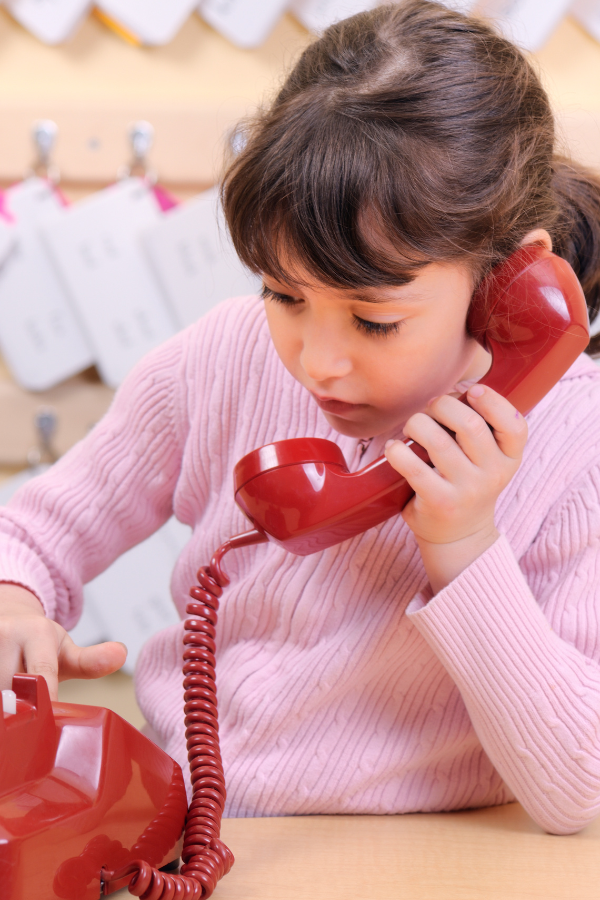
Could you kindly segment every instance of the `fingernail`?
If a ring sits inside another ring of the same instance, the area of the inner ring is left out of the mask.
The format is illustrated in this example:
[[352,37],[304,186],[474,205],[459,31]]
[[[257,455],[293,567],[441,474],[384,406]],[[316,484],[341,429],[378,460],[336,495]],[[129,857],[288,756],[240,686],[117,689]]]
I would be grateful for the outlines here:
[[476,383],[477,379],[468,379],[459,382],[454,386],[454,390],[459,393],[464,393],[468,391],[468,389]]
[[435,396],[429,400],[427,404],[427,406],[431,406],[438,398],[438,396]]
[[396,442],[394,439],[388,439],[385,444],[385,448],[386,450]]
[[473,387],[469,388],[468,393],[469,396],[475,398],[481,397],[485,393],[485,388],[479,384],[475,384]]

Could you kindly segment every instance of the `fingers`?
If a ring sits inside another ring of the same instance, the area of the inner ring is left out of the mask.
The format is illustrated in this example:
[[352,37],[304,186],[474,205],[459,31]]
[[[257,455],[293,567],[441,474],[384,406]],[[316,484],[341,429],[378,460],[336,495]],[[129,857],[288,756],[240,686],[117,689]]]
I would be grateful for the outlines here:
[[9,635],[5,635],[3,625],[5,623],[0,623],[0,690],[8,689],[12,689],[12,678],[14,673],[23,672],[22,651],[21,646],[10,639]]
[[112,673],[121,668],[125,662],[127,655],[127,648],[121,642],[106,642],[88,647],[79,647],[72,640],[66,633],[61,645],[58,658],[59,668],[59,681],[76,678],[81,679],[90,679],[99,678]]
[[424,462],[402,441],[389,441],[384,453],[390,465],[404,477],[416,494],[426,499],[435,497],[439,489],[440,476],[434,472],[430,465]]
[[[480,385],[475,385],[468,392],[469,406],[446,395],[437,398],[427,407],[427,415],[422,414],[412,417],[405,428],[406,433],[427,448],[436,467],[447,477],[449,469],[456,473],[462,464],[463,475],[468,476],[469,470],[465,460],[461,463],[459,447],[467,459],[477,467],[484,468],[488,467],[503,456],[513,460],[520,460],[527,438],[527,424],[523,416],[503,397],[491,389]],[[435,422],[439,423],[455,433],[456,442],[440,428],[436,429]]]
[[44,611],[37,597],[29,591],[16,584],[8,583],[0,583],[0,689],[11,689],[13,673],[23,672],[23,647],[31,632],[35,633],[35,621],[45,622]]
[[418,539],[429,544],[453,543],[476,534],[487,538],[495,533],[495,510],[498,497],[517,471],[527,436],[527,427],[524,419],[507,400],[486,386],[473,385],[468,392],[469,405],[447,395],[437,398],[429,404],[425,413],[418,413],[410,418],[404,427],[405,434],[425,449],[434,468],[430,468],[408,447],[401,441],[388,442],[385,453],[388,461],[410,484],[416,494],[402,510],[402,516]]
[[122,668],[127,656],[127,648],[119,642],[108,642],[85,648],[79,648],[61,626],[43,616],[26,615],[0,618],[0,689],[11,689],[13,673],[24,672],[34,675],[41,675],[46,679],[51,699],[58,700],[58,682],[72,678],[88,679],[101,677]]
[[51,700],[58,700],[58,669],[57,648],[59,637],[57,630],[61,626],[45,618],[29,618],[26,638],[23,644],[22,656],[23,660],[23,667],[21,671],[35,675],[42,675],[47,682]]
[[492,426],[496,443],[504,455],[514,459],[520,459],[527,441],[528,429],[527,422],[518,410],[507,400],[495,391],[485,386],[477,384],[470,388],[467,394],[469,405]]
[[[444,397],[437,400],[429,407],[431,414],[417,413],[410,418],[404,427],[404,433],[426,449],[432,463],[440,474],[446,479],[459,478],[463,479],[468,477],[473,466],[471,461],[457,441],[440,425],[447,425],[443,419],[451,420],[455,425],[457,416],[448,416],[445,401],[449,401],[452,412],[452,398]],[[466,409],[468,413],[482,421],[478,415],[471,410]],[[490,433],[489,437],[493,444],[493,438]],[[436,421],[439,415],[440,423]]]
[[393,442],[386,450],[386,456],[393,467],[405,477],[415,492],[425,500],[439,498],[444,482],[459,485],[482,486],[481,479],[485,472],[493,483],[504,482],[508,471],[512,474],[515,462],[520,460],[527,438],[527,425],[525,420],[506,399],[491,389],[480,385],[474,385],[468,391],[470,406],[446,395],[437,398],[429,404],[426,412],[413,415],[405,425],[404,433],[426,449],[435,471],[425,464],[402,442]]

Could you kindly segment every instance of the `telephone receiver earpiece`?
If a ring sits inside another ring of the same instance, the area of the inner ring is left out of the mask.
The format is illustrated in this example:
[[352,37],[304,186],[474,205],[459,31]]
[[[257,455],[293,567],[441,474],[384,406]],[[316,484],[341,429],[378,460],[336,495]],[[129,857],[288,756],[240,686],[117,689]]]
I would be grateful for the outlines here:
[[[413,494],[409,484],[390,465],[383,456],[356,473],[349,473],[341,449],[331,441],[312,437],[279,441],[258,448],[239,461],[234,470],[235,500],[257,530],[296,555],[306,555],[342,542],[400,513]],[[470,334],[493,356],[491,368],[481,381],[505,397],[525,416],[559,380],[589,343],[589,323],[584,293],[569,263],[536,244],[518,250],[484,279],[473,298],[467,324]],[[430,462],[425,449],[409,440],[405,441],[421,459]]]

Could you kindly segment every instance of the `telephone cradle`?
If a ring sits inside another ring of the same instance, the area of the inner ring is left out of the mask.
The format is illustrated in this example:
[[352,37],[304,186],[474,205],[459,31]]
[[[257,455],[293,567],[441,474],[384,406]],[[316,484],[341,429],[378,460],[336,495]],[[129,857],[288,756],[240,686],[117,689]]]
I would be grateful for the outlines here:
[[[235,500],[252,524],[252,530],[228,539],[198,573],[198,583],[191,588],[183,639],[183,703],[192,795],[188,810],[181,768],[155,745],[109,710],[50,702],[43,678],[15,674],[16,714],[4,713],[0,726],[0,895],[3,900],[95,900],[128,885],[130,893],[148,900],[199,900],[209,896],[233,863],[233,855],[219,838],[226,793],[219,741],[215,671],[216,633],[219,600],[229,580],[222,567],[223,556],[232,549],[272,541],[298,555],[307,555],[349,539],[399,513],[413,496],[411,488],[383,457],[351,474],[336,443],[320,439],[298,438],[272,443],[249,453],[234,468]],[[524,416],[546,395],[589,343],[589,325],[584,294],[570,265],[539,246],[520,249],[485,278],[473,297],[467,325],[472,336],[492,354],[492,366],[481,382],[505,395]],[[428,462],[426,450],[407,440],[418,456]],[[181,872],[163,868],[181,857]]]

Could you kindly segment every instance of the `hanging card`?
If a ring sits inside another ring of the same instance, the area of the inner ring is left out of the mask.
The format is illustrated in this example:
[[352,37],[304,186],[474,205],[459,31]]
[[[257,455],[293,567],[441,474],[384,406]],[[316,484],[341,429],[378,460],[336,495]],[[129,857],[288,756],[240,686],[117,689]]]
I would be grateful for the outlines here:
[[132,674],[143,644],[156,632],[181,621],[170,595],[170,582],[175,562],[192,535],[190,528],[172,518],[150,537],[123,554],[105,571],[84,587],[85,616],[71,633],[74,640],[85,642],[92,622],[98,621],[104,640],[120,640],[128,647],[128,655],[123,671]]
[[1,217],[0,220],[0,268],[15,246],[16,240],[15,230],[14,226]]
[[185,21],[197,6],[197,0],[98,0],[96,5],[99,10],[136,38],[144,45],[162,45],[171,42]]
[[478,13],[495,21],[504,35],[523,49],[534,52],[542,47],[568,11],[573,0],[482,0],[478,4]]
[[308,29],[318,34],[334,23],[358,13],[372,9],[377,5],[378,0],[293,0],[290,9],[298,20]]
[[591,36],[600,42],[600,0],[575,0],[568,13],[575,18],[588,32]]
[[93,364],[94,357],[37,231],[38,223],[49,216],[59,219],[65,212],[63,202],[53,187],[43,179],[31,178],[6,191],[4,197],[7,211],[16,220],[13,227],[14,245],[0,269],[0,350],[16,381],[28,390],[45,390]]
[[[298,20],[308,29],[318,34],[334,23],[361,12],[370,10],[379,5],[379,0],[292,0],[290,9]],[[478,0],[438,0],[441,4],[464,14],[470,13]]]
[[479,0],[438,0],[436,1],[448,8],[465,15],[469,15],[474,9],[478,1]]
[[289,0],[220,0],[201,0],[197,10],[204,20],[234,44],[243,48],[253,48],[264,42],[277,22],[289,5]]
[[5,0],[6,7],[17,21],[42,41],[49,44],[55,44],[65,41],[72,35],[92,7],[92,0]]
[[146,261],[140,242],[140,233],[159,222],[161,213],[151,187],[141,179],[131,178],[116,184],[82,201],[65,212],[59,221],[42,228],[43,237],[76,309],[95,354],[98,367],[104,381],[111,387],[117,387],[136,362],[150,350],[175,332],[175,324],[158,284]]
[[163,216],[161,221],[143,235],[143,241],[148,257],[163,287],[180,327],[187,327],[219,302],[229,297],[257,292],[261,281],[242,266],[230,240],[218,200],[218,189],[211,189]]

